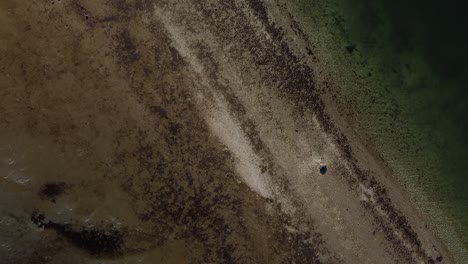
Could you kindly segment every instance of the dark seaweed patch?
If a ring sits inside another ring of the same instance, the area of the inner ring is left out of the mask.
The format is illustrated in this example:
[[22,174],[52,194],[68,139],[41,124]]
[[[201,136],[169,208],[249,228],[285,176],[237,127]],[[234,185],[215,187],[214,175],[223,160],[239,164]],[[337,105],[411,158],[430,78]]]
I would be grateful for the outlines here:
[[168,119],[168,115],[166,110],[160,106],[154,105],[153,105],[149,107],[151,112],[151,113],[159,115],[161,118]]
[[55,229],[64,236],[70,240],[73,244],[82,249],[95,256],[117,256],[121,255],[122,236],[123,235],[116,231],[108,231],[93,229],[80,229],[76,230],[71,227],[72,226],[56,224],[53,223],[49,225]]
[[125,65],[129,65],[138,61],[141,57],[137,49],[137,47],[135,43],[128,30],[124,30],[118,34],[113,36],[114,39],[117,43],[117,47],[116,47],[120,62]]
[[122,255],[123,234],[119,231],[111,229],[112,230],[103,230],[95,228],[85,228],[75,227],[69,224],[61,224],[50,221],[46,221],[44,215],[39,213],[34,213],[31,217],[31,221],[40,228],[53,229],[66,238],[74,245],[79,248],[96,257],[117,257]]
[[33,213],[32,217],[31,215],[31,220],[37,227],[41,228],[45,226],[44,223],[45,219],[44,215],[37,213]]
[[42,197],[48,198],[55,202],[55,200],[58,196],[62,195],[67,187],[67,185],[63,182],[51,182],[43,185],[39,193]]

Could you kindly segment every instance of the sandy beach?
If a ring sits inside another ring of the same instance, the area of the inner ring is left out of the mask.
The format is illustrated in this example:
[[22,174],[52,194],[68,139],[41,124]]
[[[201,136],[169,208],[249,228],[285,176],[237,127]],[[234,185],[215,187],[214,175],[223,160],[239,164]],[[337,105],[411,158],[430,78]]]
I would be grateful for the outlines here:
[[319,38],[313,39],[306,35],[285,1],[240,0],[236,1],[91,1],[85,0],[17,1],[7,0],[0,3],[0,201],[0,263],[454,263],[452,257],[394,179],[384,162],[349,125],[353,120],[343,105],[336,104],[340,89],[334,81],[338,68],[330,64]]

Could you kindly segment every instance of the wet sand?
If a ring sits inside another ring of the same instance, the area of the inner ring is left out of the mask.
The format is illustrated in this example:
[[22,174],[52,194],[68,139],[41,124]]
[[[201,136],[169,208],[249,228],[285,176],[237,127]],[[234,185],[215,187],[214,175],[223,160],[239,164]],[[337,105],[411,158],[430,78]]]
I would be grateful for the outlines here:
[[[439,263],[452,263],[452,259],[388,174],[384,165],[346,125],[348,121],[332,102],[338,87],[322,71],[333,70],[320,62],[322,54],[304,34],[282,1],[204,1],[107,1],[7,1],[0,3],[0,127],[1,263]],[[328,166],[325,174],[320,173],[322,166]]]

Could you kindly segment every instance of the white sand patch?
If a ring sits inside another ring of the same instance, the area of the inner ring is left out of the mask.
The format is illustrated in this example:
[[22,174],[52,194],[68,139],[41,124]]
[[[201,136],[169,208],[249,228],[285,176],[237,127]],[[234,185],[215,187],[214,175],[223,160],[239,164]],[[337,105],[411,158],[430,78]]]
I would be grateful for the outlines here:
[[215,97],[216,105],[216,109],[210,111],[206,117],[207,123],[214,134],[220,139],[222,143],[226,145],[233,154],[236,159],[236,169],[244,181],[250,188],[266,198],[272,198],[272,192],[269,181],[270,177],[267,173],[262,173],[260,168],[261,160],[251,147],[251,143],[248,139],[238,123],[230,113],[227,108],[227,103],[220,97]]
[[[267,173],[263,173],[260,167],[261,163],[261,159],[254,151],[251,144],[236,118],[230,112],[228,108],[228,104],[223,95],[218,92],[210,86],[204,74],[204,69],[203,65],[192,51],[185,39],[186,37],[180,29],[171,22],[168,15],[155,7],[155,13],[165,27],[173,43],[174,48],[176,48],[181,56],[191,65],[195,73],[197,73],[201,79],[201,94],[197,94],[196,98],[199,108],[204,115],[204,118],[212,133],[228,148],[235,158],[235,167],[237,172],[244,182],[253,191],[266,198],[271,198],[273,195],[270,180],[271,176]],[[205,98],[211,98],[207,101]]]

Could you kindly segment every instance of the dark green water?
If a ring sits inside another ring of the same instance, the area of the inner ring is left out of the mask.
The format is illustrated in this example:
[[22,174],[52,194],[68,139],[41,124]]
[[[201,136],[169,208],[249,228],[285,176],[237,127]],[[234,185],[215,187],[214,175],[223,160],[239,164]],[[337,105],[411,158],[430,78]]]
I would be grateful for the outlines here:
[[467,5],[456,1],[386,0],[367,1],[363,0],[338,0],[337,12],[342,14],[341,25],[352,53],[359,53],[365,62],[372,66],[382,80],[382,86],[373,87],[374,93],[379,95],[377,108],[385,104],[387,109],[397,109],[394,116],[377,115],[384,120],[379,124],[395,134],[401,134],[394,153],[407,156],[414,161],[413,167],[416,171],[418,184],[423,188],[431,202],[438,205],[453,222],[452,224],[463,243],[468,246],[468,50],[468,24]]
[[[424,196],[425,206],[432,207],[432,211],[444,215],[445,219],[434,220],[434,224],[442,231],[448,226],[453,230],[448,236],[458,237],[457,253],[466,255],[460,258],[468,261],[466,254],[468,247],[468,5],[460,1],[384,0],[299,0],[299,11],[305,18],[315,16],[309,23],[311,27],[323,26],[321,31],[315,30],[315,34],[340,35],[335,39],[353,64],[359,78],[364,78],[367,85],[343,87],[343,93],[353,103],[360,124],[355,125],[381,148],[386,158],[391,160],[396,168],[401,165],[401,170],[397,173],[409,192],[417,189]],[[321,7],[320,14],[309,15]]]
[[[360,0],[342,0],[345,13],[349,18],[348,30],[350,44],[366,56],[374,56],[380,59],[381,66],[387,68],[395,82],[387,96],[389,100],[395,100],[401,109],[400,118],[413,128],[421,154],[436,152],[440,168],[435,168],[434,174],[421,175],[422,181],[432,183],[425,188],[434,192],[434,196],[449,203],[454,217],[458,217],[464,227],[468,228],[468,51],[468,17],[466,13],[467,5],[448,1],[391,0],[368,1]],[[465,237],[468,230],[460,230]]]

